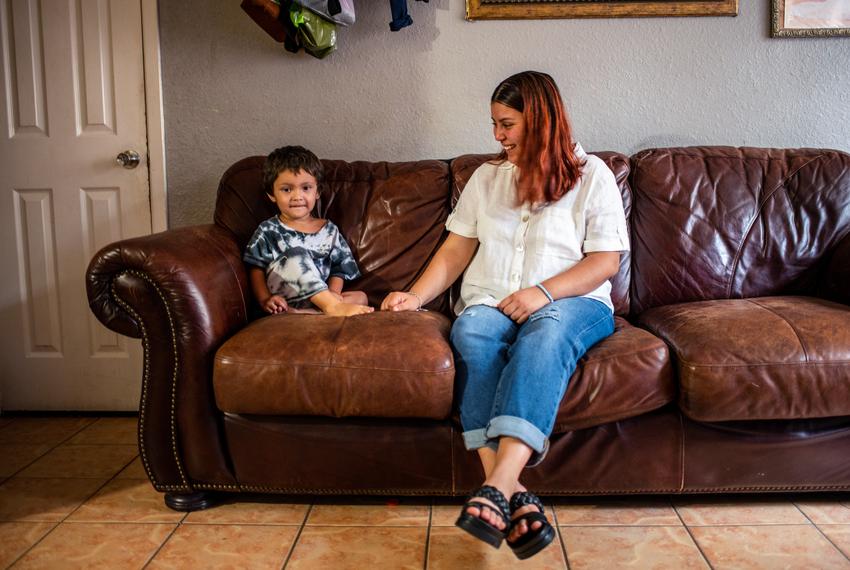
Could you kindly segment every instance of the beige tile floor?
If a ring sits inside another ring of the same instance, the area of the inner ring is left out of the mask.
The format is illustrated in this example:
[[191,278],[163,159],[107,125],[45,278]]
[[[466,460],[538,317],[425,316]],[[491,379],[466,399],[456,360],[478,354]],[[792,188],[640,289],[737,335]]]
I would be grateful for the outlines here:
[[188,514],[170,511],[147,481],[136,454],[136,419],[109,417],[4,417],[0,419],[0,568],[122,568],[374,569],[556,568],[561,569],[700,569],[850,568],[850,495],[814,495],[557,499],[551,506],[551,516],[559,531],[559,540],[534,558],[519,564],[507,547],[495,551],[452,526],[461,502],[455,499],[374,499],[241,496],[239,501]]

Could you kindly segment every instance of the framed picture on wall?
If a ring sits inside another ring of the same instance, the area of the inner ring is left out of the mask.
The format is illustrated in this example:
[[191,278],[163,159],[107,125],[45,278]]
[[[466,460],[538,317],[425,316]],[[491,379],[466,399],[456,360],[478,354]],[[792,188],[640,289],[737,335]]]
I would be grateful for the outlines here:
[[698,0],[680,1],[666,0],[644,1],[574,0],[466,0],[466,20],[491,19],[538,19],[561,18],[609,18],[632,17],[687,16],[736,16],[738,12],[738,0]]
[[832,36],[850,36],[850,1],[846,0],[772,0],[772,37],[809,37]]

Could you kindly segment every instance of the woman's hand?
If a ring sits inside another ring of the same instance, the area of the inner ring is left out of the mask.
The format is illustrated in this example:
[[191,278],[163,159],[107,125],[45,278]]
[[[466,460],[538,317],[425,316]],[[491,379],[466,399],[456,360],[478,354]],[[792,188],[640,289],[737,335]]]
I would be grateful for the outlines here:
[[415,311],[421,308],[420,299],[415,295],[405,292],[390,292],[385,298],[381,304],[380,309],[386,311]]
[[535,286],[519,290],[504,298],[497,306],[503,313],[517,323],[521,324],[525,322],[531,314],[549,303],[549,300],[541,290]]
[[261,303],[263,310],[271,314],[276,314],[289,311],[288,305],[283,297],[276,295],[271,295],[266,300]]

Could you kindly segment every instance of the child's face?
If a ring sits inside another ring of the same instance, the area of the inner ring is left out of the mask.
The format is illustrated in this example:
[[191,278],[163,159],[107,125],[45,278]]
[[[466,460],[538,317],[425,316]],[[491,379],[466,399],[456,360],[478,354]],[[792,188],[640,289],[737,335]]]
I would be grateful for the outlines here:
[[269,197],[278,207],[282,221],[298,221],[310,219],[317,199],[317,183],[314,176],[303,170],[296,172],[285,170],[279,173],[273,184],[273,192]]

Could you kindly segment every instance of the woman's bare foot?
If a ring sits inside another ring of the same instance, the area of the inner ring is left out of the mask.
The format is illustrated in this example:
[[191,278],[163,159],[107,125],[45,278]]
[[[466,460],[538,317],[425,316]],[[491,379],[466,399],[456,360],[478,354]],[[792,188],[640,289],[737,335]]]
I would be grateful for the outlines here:
[[474,496],[475,501],[485,504],[487,508],[481,509],[472,505],[466,509],[467,513],[474,517],[477,517],[486,522],[498,530],[503,531],[507,528],[507,525],[499,514],[500,511],[490,500],[480,496]]
[[[514,543],[522,536],[528,532],[529,528],[525,520],[522,520],[512,528],[507,538],[508,543]],[[531,512],[537,512],[540,510],[534,505],[527,505],[510,514],[513,521],[526,513]],[[528,491],[525,487],[518,482],[514,491],[514,493]],[[531,529],[538,530],[542,525],[540,521],[536,521],[531,524]]]
[[[498,511],[498,507],[489,500],[483,497],[476,496],[475,500],[488,506],[482,514],[480,509],[473,506],[467,508],[466,512],[473,516],[480,518],[492,526],[500,530],[505,530],[506,526],[501,517],[494,511]],[[488,478],[483,484],[496,487],[509,500],[514,493],[528,490],[524,486],[517,482],[513,490],[509,492],[495,484]],[[515,529],[508,538],[515,540],[527,531],[527,528],[523,527],[522,533],[516,533]],[[519,515],[532,510],[538,510],[532,506],[530,507],[524,507],[518,511]],[[534,523],[533,528],[539,528],[540,523]]]

